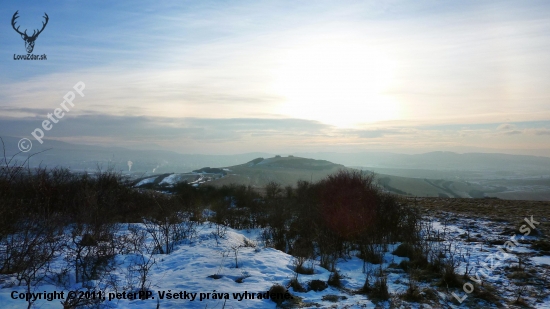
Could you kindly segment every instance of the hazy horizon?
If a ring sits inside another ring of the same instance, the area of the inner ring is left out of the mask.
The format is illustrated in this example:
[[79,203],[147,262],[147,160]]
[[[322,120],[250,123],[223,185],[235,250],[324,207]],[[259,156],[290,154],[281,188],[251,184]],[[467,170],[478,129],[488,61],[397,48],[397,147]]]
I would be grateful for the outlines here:
[[[543,1],[436,2],[432,1],[315,1],[246,1],[232,2],[212,1],[112,2],[76,3],[68,1],[44,1],[34,4],[6,1],[1,14],[0,41],[3,47],[0,53],[0,135],[29,139],[36,146],[38,142],[30,135],[63,101],[63,97],[79,82],[85,83],[84,97],[76,95],[73,106],[43,137],[78,144],[116,146],[137,149],[169,150],[189,154],[235,154],[253,152],[282,153],[383,151],[414,154],[434,151],[483,152],[550,156],[550,69],[550,4]],[[42,26],[45,11],[49,17],[48,24],[36,40],[33,55],[48,55],[45,61],[14,60],[14,56],[26,54],[24,42],[10,23],[16,10],[20,14],[16,24],[30,33]]]

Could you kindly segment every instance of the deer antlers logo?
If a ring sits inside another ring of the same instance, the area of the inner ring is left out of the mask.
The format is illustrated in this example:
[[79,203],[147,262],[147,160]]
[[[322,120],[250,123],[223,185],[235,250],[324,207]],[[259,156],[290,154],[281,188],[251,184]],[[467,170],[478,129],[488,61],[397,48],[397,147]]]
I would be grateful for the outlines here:
[[25,42],[25,47],[27,51],[29,54],[33,52],[35,41],[40,33],[43,31],[47,24],[49,19],[48,15],[45,12],[45,16],[43,16],[45,20],[45,22],[43,22],[42,29],[38,30],[34,30],[32,35],[30,37],[27,33],[27,29],[23,32],[19,31],[19,27],[18,25],[16,29],[16,19],[19,18],[18,14],[18,10],[13,15],[11,23],[13,28],[17,33],[21,35],[22,38]]

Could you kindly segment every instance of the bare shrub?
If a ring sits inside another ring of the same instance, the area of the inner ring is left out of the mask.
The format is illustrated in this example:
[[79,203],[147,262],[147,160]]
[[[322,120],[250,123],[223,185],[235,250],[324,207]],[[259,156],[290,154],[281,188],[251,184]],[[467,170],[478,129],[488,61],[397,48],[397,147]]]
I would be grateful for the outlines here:
[[213,223],[215,227],[215,230],[211,232],[211,233],[216,241],[216,244],[219,245],[219,243],[220,239],[224,239],[227,233],[227,226],[226,224],[218,223]]
[[65,260],[74,267],[76,282],[88,282],[100,278],[104,273],[109,272],[116,266],[113,265],[115,254],[115,241],[113,241],[113,226],[104,226],[104,229],[97,230],[96,227],[92,227],[88,225],[83,225],[75,224],[71,231],[70,242],[67,247]]
[[415,249],[411,244],[407,243],[402,243],[391,253],[394,255],[400,257],[406,257],[410,259],[413,259],[415,254]]
[[[56,225],[53,225],[51,221],[38,220],[29,218],[19,224],[20,232],[6,236],[0,246],[5,250],[2,250],[3,267],[2,268],[3,273],[14,273],[18,284],[24,286],[27,293],[33,292],[34,288],[44,282],[48,277],[48,273],[51,261],[59,254],[62,244]],[[27,299],[28,308],[30,308],[34,302],[32,299]]]
[[285,299],[285,295],[289,294],[288,290],[283,286],[279,284],[274,284],[269,290],[269,294],[272,301],[278,304],[279,304],[283,303]]
[[302,285],[299,281],[297,277],[295,277],[291,279],[289,283],[289,287],[292,287],[295,292],[305,292],[307,291]]
[[378,197],[378,192],[372,182],[372,176],[366,176],[359,172],[341,171],[337,173],[329,176],[320,183],[321,188],[320,192],[320,211],[327,228],[346,240],[355,238],[368,229],[373,225],[376,219],[376,211],[379,202]]
[[308,286],[309,290],[312,290],[317,292],[325,290],[327,287],[328,289],[328,284],[325,282],[321,280],[316,279],[314,280],[310,280],[312,281],[308,282]]
[[283,192],[283,189],[280,184],[279,184],[275,182],[271,181],[265,187],[266,198],[269,199],[273,199],[277,198],[281,196]]
[[444,259],[443,264],[443,272],[441,281],[440,285],[446,287],[447,289],[450,287],[461,287],[463,283],[460,277],[456,272],[457,268],[461,265],[461,260],[459,256],[456,252],[456,247],[452,251],[449,249],[448,257]]
[[231,251],[232,249],[235,259],[235,268],[239,268],[238,263],[238,255],[239,251],[242,247],[242,245],[235,245],[231,246]]
[[342,283],[341,280],[343,277],[337,270],[333,272],[332,272],[328,279],[327,283],[331,286],[338,288],[342,287]]
[[241,276],[236,279],[235,282],[239,283],[243,283],[245,279],[251,277],[251,275],[246,271],[242,271],[241,274]]
[[[151,283],[149,279],[149,274],[151,269],[156,262],[154,258],[145,254],[137,254],[132,257],[129,265],[127,269],[128,273],[129,284],[128,288],[132,290],[137,289],[142,292],[149,290]],[[136,281],[132,280],[136,277]]]
[[145,245],[145,241],[147,237],[147,231],[134,224],[128,224],[127,227],[128,233],[126,233],[117,238],[117,242],[116,247],[118,254],[123,254],[140,253],[146,251]]
[[162,254],[169,254],[174,250],[174,246],[179,242],[190,239],[196,236],[196,228],[199,223],[191,220],[193,214],[185,211],[180,211],[176,200],[168,197],[160,197],[162,204],[155,200],[157,207],[157,213],[146,218],[143,218],[143,223],[147,232],[151,235],[155,244],[155,252]]
[[412,269],[408,271],[407,285],[407,289],[403,295],[402,294],[402,298],[408,301],[412,301],[417,302],[421,301],[423,297],[422,296],[419,289],[417,278],[417,274],[418,270]]
[[378,276],[369,294],[371,296],[370,297],[381,300],[388,300],[390,297],[387,284],[387,277],[384,275]]
[[292,258],[291,262],[294,268],[295,273],[297,274],[310,275],[314,273],[313,262],[311,262],[311,266],[305,266],[305,264],[308,260],[308,257],[297,256]]

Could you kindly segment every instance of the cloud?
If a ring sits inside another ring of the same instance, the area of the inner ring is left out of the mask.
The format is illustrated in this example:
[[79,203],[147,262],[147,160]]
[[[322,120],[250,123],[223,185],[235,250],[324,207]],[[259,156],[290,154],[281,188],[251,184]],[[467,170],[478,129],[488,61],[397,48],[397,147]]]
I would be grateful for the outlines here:
[[[121,140],[148,141],[159,139],[167,140],[173,138],[183,138],[201,141],[227,141],[239,139],[253,135],[271,136],[284,135],[302,135],[306,134],[318,135],[327,130],[331,130],[330,126],[315,121],[289,118],[270,119],[264,118],[182,118],[119,116],[104,114],[91,114],[87,115],[67,115],[54,125],[52,130],[45,132],[48,138],[69,138],[77,136],[83,140],[91,139],[116,137]],[[45,115],[41,117],[9,118],[5,117],[0,118],[2,123],[1,134],[13,136],[26,136],[36,128],[40,128],[42,121],[46,119]]]
[[[49,131],[45,131],[45,139],[51,139],[74,143],[106,146],[113,145],[138,149],[160,149],[178,151],[184,153],[240,153],[252,151],[333,151],[337,150],[358,151],[369,149],[423,149],[440,150],[453,146],[455,150],[466,147],[502,148],[512,140],[521,134],[521,142],[528,147],[534,148],[549,135],[548,122],[531,122],[506,124],[506,130],[495,131],[495,123],[468,124],[469,130],[464,130],[465,124],[448,125],[426,127],[417,124],[397,125],[395,123],[358,129],[338,128],[317,121],[283,117],[225,118],[129,116],[120,116],[98,113],[72,114],[72,110]],[[39,128],[50,110],[11,107],[0,109],[12,113],[27,114],[19,117],[7,116],[2,112],[0,118],[0,136],[8,136],[33,138],[29,135],[35,128]]]
[[[519,129],[515,129],[506,131],[504,131],[500,134],[509,135],[514,135],[525,134],[533,136],[539,136],[550,135],[550,129],[546,128],[527,127],[520,130]],[[510,126],[512,128],[516,128],[515,124]]]
[[377,138],[387,136],[385,135],[395,134],[399,133],[398,130],[380,129],[375,129],[371,130],[358,130],[353,132],[360,138]]
[[535,129],[534,132],[535,135],[550,135],[550,129],[544,128],[540,128],[542,129]]
[[502,134],[511,135],[515,135],[522,134],[523,132],[519,130],[514,130],[510,131],[507,131]]
[[497,127],[497,130],[501,131],[510,130],[514,130],[516,127],[516,125],[507,123],[503,124],[502,124]]

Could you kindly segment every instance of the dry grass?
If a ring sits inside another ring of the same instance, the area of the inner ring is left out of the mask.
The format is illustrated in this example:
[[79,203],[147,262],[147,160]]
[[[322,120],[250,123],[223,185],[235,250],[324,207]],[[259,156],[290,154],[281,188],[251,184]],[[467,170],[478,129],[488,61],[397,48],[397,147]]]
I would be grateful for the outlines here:
[[412,202],[416,201],[417,206],[426,211],[432,213],[435,211],[440,211],[451,212],[468,216],[475,218],[484,218],[502,222],[507,222],[513,228],[526,224],[523,218],[531,218],[532,215],[534,220],[541,223],[537,227],[546,239],[550,234],[550,223],[548,214],[550,213],[550,201],[524,201],[510,200],[490,199],[442,198],[408,198],[404,197],[407,201]]

